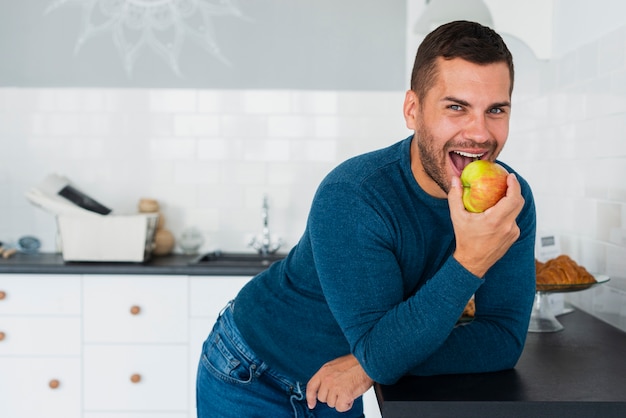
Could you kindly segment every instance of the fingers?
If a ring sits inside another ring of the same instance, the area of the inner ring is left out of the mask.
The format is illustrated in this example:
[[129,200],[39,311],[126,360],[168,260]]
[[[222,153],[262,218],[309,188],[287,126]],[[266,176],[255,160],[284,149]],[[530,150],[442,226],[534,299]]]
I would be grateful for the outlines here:
[[318,401],[325,403],[330,407],[335,409],[340,412],[345,412],[352,408],[354,400],[367,391],[374,383],[365,372],[354,355],[349,354],[330,361],[322,366],[312,377],[306,385],[306,398],[308,409],[314,409]]
[[448,200],[450,208],[460,206],[458,205],[463,205],[462,200],[463,187],[462,186],[459,177],[453,176],[451,179],[451,184],[450,189],[448,193]]
[[353,402],[352,400],[340,401],[338,400],[335,404],[335,409],[339,412],[345,412],[349,411],[352,407],[353,406]]
[[[306,387],[306,395],[307,405],[309,409],[314,409],[316,405],[318,397],[318,392],[321,385],[321,380],[319,377],[319,371],[311,379],[308,383]],[[319,400],[323,402],[322,398]]]
[[[522,209],[524,204],[524,200],[521,194],[521,187],[519,182],[515,174],[512,173],[507,176],[507,189],[505,197],[501,200],[502,204],[496,206],[500,207],[504,206],[507,210],[504,211],[510,214],[515,217],[520,213]],[[490,208],[486,211],[488,211],[494,208]]]
[[308,408],[312,410],[317,406],[317,400],[326,404],[331,408],[335,408],[339,412],[344,412],[348,411],[352,408],[354,401],[351,397],[344,398],[342,395],[331,395],[328,391],[312,389],[307,386],[306,394],[307,404]]
[[510,173],[507,177],[507,191],[506,195],[509,196],[517,195],[521,194],[521,187],[518,180],[517,179],[516,175],[512,173]]
[[454,176],[451,180],[451,185],[450,189],[448,193],[448,203],[450,210],[450,214],[453,222],[461,222],[462,220],[468,213],[465,209],[462,199],[463,193],[463,188],[459,177]]
[[306,386],[306,399],[308,408],[313,410],[316,406],[318,401],[325,403],[332,407],[335,407],[337,396],[332,396],[329,392],[329,385],[323,385],[323,377],[326,373],[326,369],[322,367],[310,380]]

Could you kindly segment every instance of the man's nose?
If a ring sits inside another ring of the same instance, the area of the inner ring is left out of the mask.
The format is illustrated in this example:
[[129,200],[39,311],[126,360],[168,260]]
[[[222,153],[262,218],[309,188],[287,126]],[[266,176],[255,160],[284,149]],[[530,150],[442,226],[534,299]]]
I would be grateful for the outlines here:
[[483,143],[489,140],[490,136],[487,123],[487,118],[485,114],[481,113],[482,114],[471,115],[465,128],[465,136],[466,138],[478,143]]

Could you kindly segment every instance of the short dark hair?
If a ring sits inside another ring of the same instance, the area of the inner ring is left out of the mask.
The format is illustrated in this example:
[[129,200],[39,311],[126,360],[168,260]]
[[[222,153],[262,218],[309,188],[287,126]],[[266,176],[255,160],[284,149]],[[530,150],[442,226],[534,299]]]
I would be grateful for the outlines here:
[[422,101],[434,83],[437,73],[437,57],[447,59],[460,58],[476,64],[488,64],[504,62],[508,65],[510,76],[510,94],[513,90],[514,70],[512,55],[500,35],[490,28],[475,22],[461,20],[447,23],[440,26],[426,36],[417,50],[411,77],[411,88]]

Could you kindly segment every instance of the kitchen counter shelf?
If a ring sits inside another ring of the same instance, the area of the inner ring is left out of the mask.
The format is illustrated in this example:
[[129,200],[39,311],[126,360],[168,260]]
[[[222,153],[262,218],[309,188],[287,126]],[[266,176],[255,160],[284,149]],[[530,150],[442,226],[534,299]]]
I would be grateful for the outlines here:
[[626,417],[626,333],[599,320],[581,311],[575,311],[558,318],[565,326],[565,330],[555,333],[529,333],[524,351],[515,369],[492,373],[420,377],[405,377],[393,386],[377,385],[376,390],[383,417],[394,418],[421,416],[505,417],[603,417]]

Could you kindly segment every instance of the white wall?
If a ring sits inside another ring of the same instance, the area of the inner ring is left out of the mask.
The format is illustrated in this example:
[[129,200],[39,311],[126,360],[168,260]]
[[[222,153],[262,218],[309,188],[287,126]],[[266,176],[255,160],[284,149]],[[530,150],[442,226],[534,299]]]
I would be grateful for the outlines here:
[[624,26],[624,16],[626,12],[626,4],[620,0],[597,0],[593,1],[583,0],[552,0],[554,4],[554,26],[553,41],[554,51],[557,58],[584,45],[601,38]]

